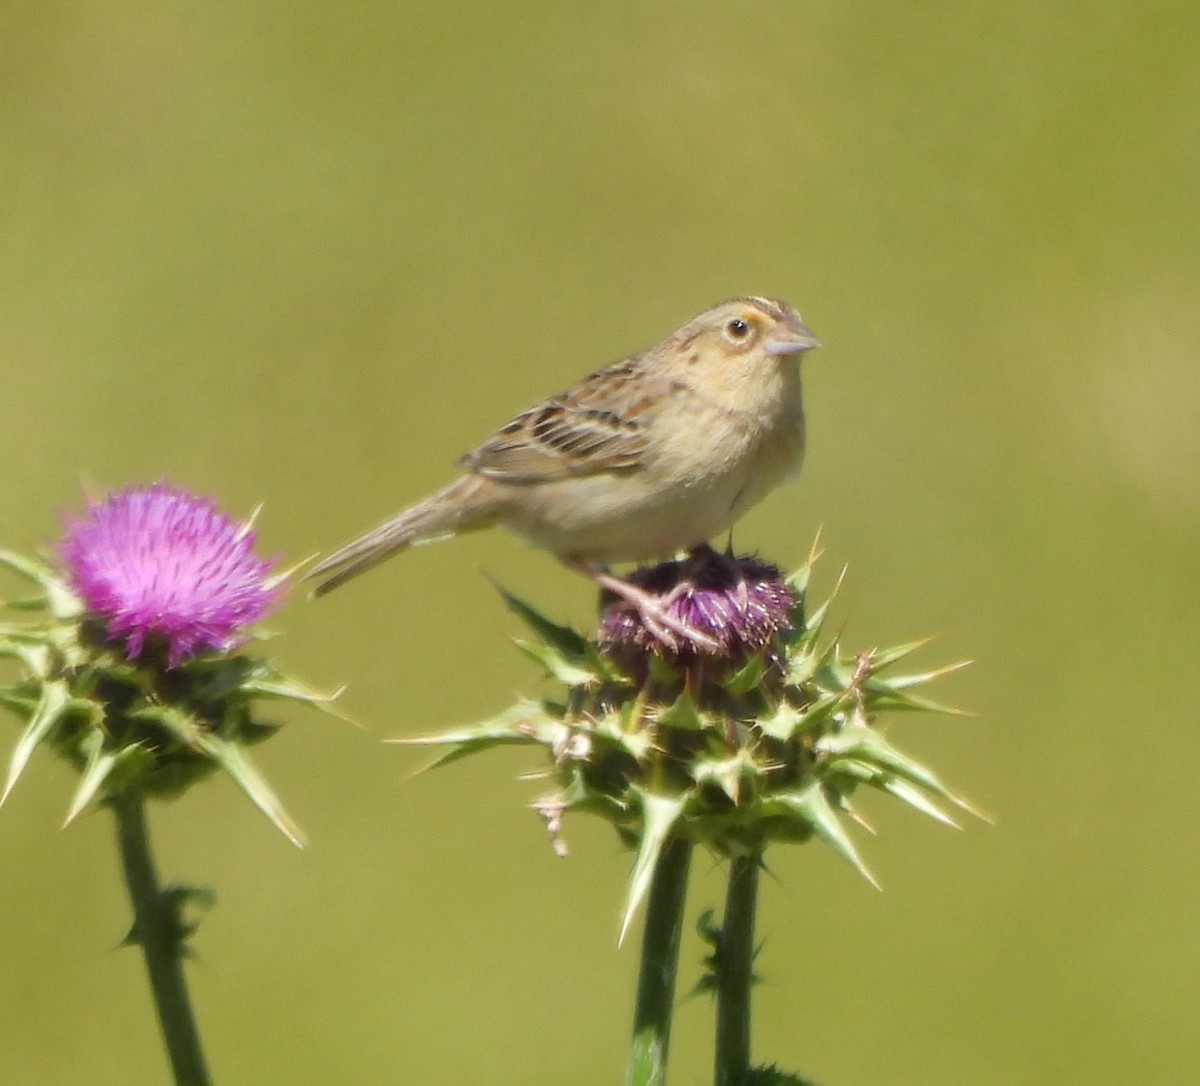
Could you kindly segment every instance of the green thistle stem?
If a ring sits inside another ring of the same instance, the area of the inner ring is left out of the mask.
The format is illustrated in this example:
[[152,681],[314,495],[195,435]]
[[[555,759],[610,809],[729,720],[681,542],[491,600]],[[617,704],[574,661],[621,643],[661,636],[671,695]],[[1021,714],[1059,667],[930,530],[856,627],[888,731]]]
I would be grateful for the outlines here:
[[717,1015],[714,1086],[743,1086],[750,1069],[751,993],[755,952],[754,935],[760,856],[754,853],[748,856],[736,856],[731,860],[717,969]]
[[630,1086],[662,1086],[665,1080],[676,976],[692,843],[672,837],[664,846],[658,860],[649,893],[644,926],[634,1025],[626,1083]]
[[160,1026],[177,1086],[210,1086],[211,1080],[206,1065],[185,979],[183,967],[185,930],[178,914],[177,898],[160,886],[150,848],[143,797],[125,796],[110,801],[115,814],[124,875],[134,913],[134,922],[130,939],[142,948]]

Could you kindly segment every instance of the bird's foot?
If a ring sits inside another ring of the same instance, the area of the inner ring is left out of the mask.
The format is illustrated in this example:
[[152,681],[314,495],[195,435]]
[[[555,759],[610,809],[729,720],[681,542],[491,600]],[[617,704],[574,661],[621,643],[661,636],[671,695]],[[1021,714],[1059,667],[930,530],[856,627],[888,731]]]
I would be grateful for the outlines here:
[[589,577],[602,589],[617,597],[623,604],[636,611],[647,629],[670,649],[676,651],[681,647],[678,638],[708,652],[714,652],[721,647],[716,640],[672,614],[670,608],[691,586],[686,582],[679,583],[666,596],[657,596],[605,570],[578,559],[568,559],[565,564],[570,568]]

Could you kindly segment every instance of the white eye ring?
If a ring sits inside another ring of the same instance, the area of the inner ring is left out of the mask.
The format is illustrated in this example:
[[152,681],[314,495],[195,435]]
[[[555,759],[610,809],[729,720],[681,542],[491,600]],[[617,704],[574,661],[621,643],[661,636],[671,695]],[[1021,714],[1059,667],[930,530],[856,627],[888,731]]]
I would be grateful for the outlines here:
[[727,322],[725,329],[727,336],[734,341],[743,341],[748,337],[751,331],[751,327],[750,323],[742,318],[733,318]]

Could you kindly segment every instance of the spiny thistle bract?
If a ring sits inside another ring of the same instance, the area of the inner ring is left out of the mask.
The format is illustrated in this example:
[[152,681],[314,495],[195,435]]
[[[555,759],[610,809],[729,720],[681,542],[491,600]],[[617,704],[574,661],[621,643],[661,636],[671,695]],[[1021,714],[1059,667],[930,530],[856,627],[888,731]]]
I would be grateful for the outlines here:
[[687,643],[620,601],[603,599],[599,636],[591,639],[551,621],[514,596],[505,598],[538,637],[516,643],[565,688],[559,697],[521,703],[475,726],[414,740],[449,747],[432,764],[438,766],[498,745],[533,744],[547,751],[554,790],[534,803],[562,854],[561,821],[566,812],[587,811],[608,819],[637,854],[625,908],[623,934],[647,889],[663,844],[672,837],[685,837],[724,855],[758,855],[770,842],[822,839],[874,883],[842,821],[844,815],[861,822],[851,799],[862,784],[883,791],[945,824],[956,825],[937,800],[973,812],[969,803],[946,788],[934,773],[893,746],[873,724],[878,713],[889,710],[949,711],[913,691],[960,664],[915,674],[894,674],[895,665],[924,642],[846,655],[837,637],[824,637],[830,602],[810,609],[806,601],[814,554],[799,572],[785,579],[776,568],[752,558],[730,558],[705,548],[685,559],[638,571],[630,578],[702,637]]
[[127,791],[171,797],[218,768],[226,770],[287,838],[300,845],[303,837],[245,751],[275,732],[279,725],[258,718],[256,702],[282,699],[326,710],[335,695],[323,695],[280,673],[271,663],[233,650],[256,636],[250,627],[279,597],[287,574],[269,576],[271,563],[256,558],[251,522],[231,523],[209,500],[161,483],[122,491],[90,504],[82,518],[68,520],[60,551],[62,570],[11,552],[0,551],[0,563],[34,585],[34,596],[5,605],[12,618],[0,622],[0,655],[17,663],[17,679],[0,689],[0,701],[26,723],[12,754],[1,800],[6,799],[39,745],[49,745],[80,771],[81,779],[69,806],[68,823],[91,804]]

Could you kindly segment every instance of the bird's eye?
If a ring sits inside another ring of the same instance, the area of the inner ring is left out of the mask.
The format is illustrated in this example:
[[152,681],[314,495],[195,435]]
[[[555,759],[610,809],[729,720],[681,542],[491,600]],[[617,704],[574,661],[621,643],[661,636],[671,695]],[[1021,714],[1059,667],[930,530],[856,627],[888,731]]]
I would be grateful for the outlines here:
[[729,321],[726,326],[726,331],[730,338],[736,341],[744,340],[750,333],[751,329],[749,323],[745,320],[741,318],[734,318]]

